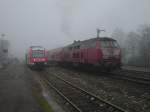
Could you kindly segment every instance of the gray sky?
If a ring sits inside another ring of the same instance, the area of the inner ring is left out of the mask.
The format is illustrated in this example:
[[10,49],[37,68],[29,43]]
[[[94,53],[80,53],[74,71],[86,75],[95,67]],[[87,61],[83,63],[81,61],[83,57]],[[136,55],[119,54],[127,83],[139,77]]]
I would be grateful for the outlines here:
[[31,45],[41,45],[49,49],[50,49],[65,45],[75,40],[81,40],[96,36],[96,28],[102,28],[106,29],[106,32],[102,34],[109,37],[115,28],[121,28],[126,31],[135,30],[139,25],[144,24],[150,24],[150,17],[149,13],[150,9],[149,4],[150,6],[150,0],[0,0],[0,33],[5,33],[10,41],[11,45],[11,50],[12,54],[20,57],[24,55],[25,50]]

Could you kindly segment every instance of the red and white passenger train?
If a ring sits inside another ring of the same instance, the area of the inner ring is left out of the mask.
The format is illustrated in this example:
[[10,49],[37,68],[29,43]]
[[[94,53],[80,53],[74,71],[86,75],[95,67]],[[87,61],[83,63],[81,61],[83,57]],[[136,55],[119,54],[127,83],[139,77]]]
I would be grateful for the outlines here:
[[26,55],[26,63],[29,67],[34,68],[43,68],[47,66],[48,62],[47,51],[45,50],[46,49],[40,46],[32,46],[27,50]]
[[51,50],[48,51],[48,57],[50,62],[57,62],[62,64],[66,64],[81,65],[89,65],[96,66],[100,68],[113,69],[120,68],[121,66],[121,50],[116,40],[112,39],[113,38],[103,37],[97,37],[99,38],[94,38],[82,41],[73,41],[75,42],[67,46]]

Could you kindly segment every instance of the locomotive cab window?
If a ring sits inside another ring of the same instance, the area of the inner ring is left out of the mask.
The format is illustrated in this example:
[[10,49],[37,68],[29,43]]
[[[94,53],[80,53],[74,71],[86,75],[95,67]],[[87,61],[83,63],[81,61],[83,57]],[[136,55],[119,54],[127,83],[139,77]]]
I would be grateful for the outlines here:
[[32,50],[32,57],[38,58],[46,56],[45,55],[45,54],[43,50]]
[[44,57],[46,55],[43,53],[32,53],[32,57],[37,58]]
[[104,48],[119,48],[119,46],[117,42],[115,41],[101,41],[100,44],[101,47]]
[[119,48],[119,44],[115,41],[112,41],[111,43],[112,47]]

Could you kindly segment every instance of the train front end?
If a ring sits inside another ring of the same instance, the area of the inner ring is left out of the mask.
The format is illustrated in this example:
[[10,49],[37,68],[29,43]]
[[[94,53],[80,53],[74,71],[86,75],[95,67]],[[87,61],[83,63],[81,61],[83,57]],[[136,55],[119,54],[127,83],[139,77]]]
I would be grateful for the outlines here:
[[112,69],[116,69],[121,68],[121,50],[116,40],[112,39],[104,39],[106,40],[101,40],[100,42],[100,46],[102,57],[102,58],[100,62],[105,68]]
[[30,67],[35,68],[43,68],[47,66],[48,66],[48,60],[47,53],[45,49],[45,48],[38,46],[34,46],[30,47],[30,52],[29,53],[30,57],[29,58],[30,62],[29,63]]

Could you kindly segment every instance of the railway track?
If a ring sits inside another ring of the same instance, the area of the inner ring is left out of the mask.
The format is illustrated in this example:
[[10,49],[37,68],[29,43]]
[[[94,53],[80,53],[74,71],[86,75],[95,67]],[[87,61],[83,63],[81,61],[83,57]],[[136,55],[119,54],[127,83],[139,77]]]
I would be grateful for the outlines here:
[[123,70],[119,72],[114,72],[110,73],[104,72],[105,74],[109,74],[110,77],[120,79],[134,82],[139,84],[150,85],[150,73],[148,72],[140,72],[142,71],[138,72],[140,71],[130,70]]
[[150,74],[150,68],[149,67],[137,66],[123,66],[121,67],[125,70],[134,71],[143,72],[147,72],[148,73],[149,72]]
[[130,75],[138,77],[142,77],[150,79],[150,72],[141,71],[133,70],[127,70],[125,69],[124,71],[124,69],[119,72],[125,74],[130,74]]
[[110,72],[101,71],[97,70],[96,72],[92,70],[78,70],[80,69],[76,70],[72,70],[76,72],[77,71],[80,73],[80,72],[84,72],[90,74],[95,74],[99,76],[104,76],[113,78],[118,79],[125,80],[139,84],[150,85],[150,72],[144,71],[133,70],[129,70],[123,69],[118,71]]
[[53,74],[45,73],[42,77],[42,79],[46,82],[48,86],[52,88],[65,100],[68,105],[72,107],[71,111],[76,112],[126,112],[125,110],[104,100],[87,91],[86,91],[79,87],[73,84],[72,83],[65,80],[60,77],[57,76]]
[[133,70],[123,70],[112,72],[98,71],[96,72],[92,70],[93,71],[89,70],[90,71],[86,70],[88,71],[84,70],[83,71],[81,70],[73,70],[74,72],[78,71],[79,73],[81,72],[85,72],[91,75],[92,74],[94,74],[98,76],[102,76],[109,77],[117,79],[125,80],[139,84],[150,85],[150,72],[139,71]]

